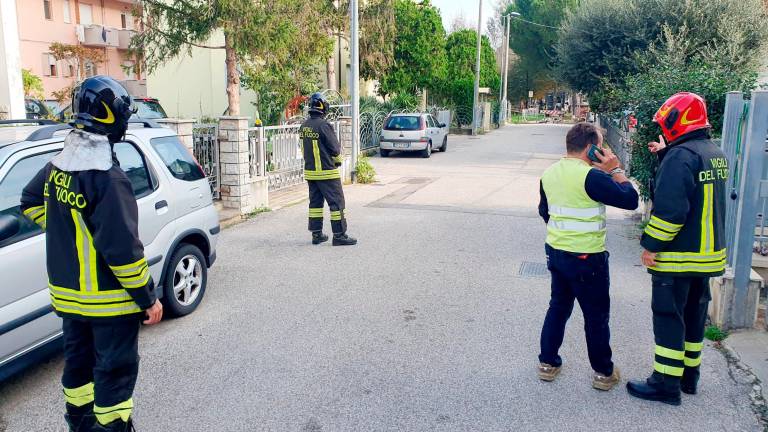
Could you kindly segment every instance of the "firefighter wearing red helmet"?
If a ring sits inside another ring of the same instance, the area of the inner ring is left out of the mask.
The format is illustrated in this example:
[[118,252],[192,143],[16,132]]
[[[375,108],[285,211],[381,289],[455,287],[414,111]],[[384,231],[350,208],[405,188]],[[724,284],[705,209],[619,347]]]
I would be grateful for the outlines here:
[[724,222],[726,181],[729,174],[727,158],[710,138],[710,125],[704,100],[696,94],[684,92],[670,97],[655,114],[654,120],[661,128],[663,135],[659,143],[649,143],[651,151],[660,153],[661,163],[655,179],[653,209],[651,218],[642,236],[641,244],[644,249],[642,260],[652,277],[652,305],[655,342],[654,373],[646,380],[627,383],[628,392],[634,397],[677,405],[681,403],[680,392],[696,395],[703,344],[704,328],[710,295],[709,278],[724,273],[726,259]]

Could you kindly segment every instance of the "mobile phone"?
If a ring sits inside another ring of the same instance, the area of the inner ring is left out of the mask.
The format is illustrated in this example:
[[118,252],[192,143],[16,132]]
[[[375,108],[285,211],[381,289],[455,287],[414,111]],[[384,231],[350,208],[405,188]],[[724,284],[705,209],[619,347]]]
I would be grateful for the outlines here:
[[603,150],[598,147],[597,145],[593,144],[591,144],[588,154],[588,158],[592,161],[597,163],[601,162],[597,155],[598,152],[600,155],[604,155],[604,154]]

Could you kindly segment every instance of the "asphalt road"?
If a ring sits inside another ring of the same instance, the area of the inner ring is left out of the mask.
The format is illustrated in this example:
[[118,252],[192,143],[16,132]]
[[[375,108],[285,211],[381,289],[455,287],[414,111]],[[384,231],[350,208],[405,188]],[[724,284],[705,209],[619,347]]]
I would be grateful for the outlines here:
[[[541,274],[545,228],[536,215],[539,173],[561,155],[566,127],[553,125],[512,126],[477,139],[451,137],[447,154],[436,153],[429,159],[395,155],[388,159],[373,158],[381,184],[347,187],[350,234],[360,238],[359,246],[348,248],[309,245],[304,204],[267,213],[224,232],[204,303],[193,315],[144,329],[141,336],[142,365],[137,391],[135,417],[138,431],[629,431],[761,431],[749,405],[749,387],[730,375],[724,358],[709,346],[705,348],[701,391],[697,397],[685,396],[681,408],[630,399],[622,386],[607,394],[592,389],[580,313],[575,311],[563,346],[564,371],[555,383],[541,383],[536,377],[538,338],[549,295],[547,274]],[[623,211],[610,212],[609,233],[612,279],[612,329],[615,360],[626,378],[642,378],[650,372],[653,347],[650,310],[650,278],[638,264],[637,228]],[[64,431],[59,376],[63,362],[57,357],[0,386],[0,425],[13,432]]]

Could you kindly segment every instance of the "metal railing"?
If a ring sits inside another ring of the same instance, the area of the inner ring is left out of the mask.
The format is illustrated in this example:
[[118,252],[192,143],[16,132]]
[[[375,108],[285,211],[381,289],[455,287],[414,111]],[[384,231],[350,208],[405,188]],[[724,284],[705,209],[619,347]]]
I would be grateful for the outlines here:
[[193,154],[203,169],[209,181],[214,199],[220,199],[220,176],[218,126],[217,124],[197,124],[193,126]]
[[269,190],[274,191],[298,184],[303,182],[304,163],[299,132],[301,124],[289,124],[285,125],[249,128],[249,158],[251,175],[267,175]]
[[630,132],[624,121],[612,119],[604,115],[598,115],[599,126],[605,130],[604,141],[609,145],[621,162],[624,169],[631,172],[631,147]]

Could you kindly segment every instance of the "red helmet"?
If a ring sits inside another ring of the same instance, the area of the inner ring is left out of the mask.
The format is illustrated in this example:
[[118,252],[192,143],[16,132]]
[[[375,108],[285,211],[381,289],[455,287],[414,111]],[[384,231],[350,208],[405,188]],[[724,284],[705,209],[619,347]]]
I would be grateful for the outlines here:
[[696,94],[687,92],[681,92],[674,95],[667,100],[656,113],[653,120],[660,125],[664,136],[667,141],[671,142],[688,133],[701,129],[712,127],[708,120],[706,105],[704,99],[700,96]]

